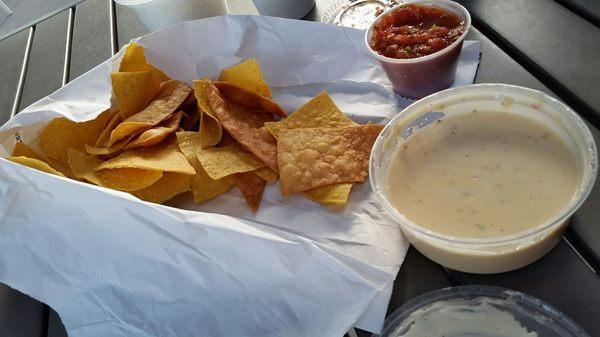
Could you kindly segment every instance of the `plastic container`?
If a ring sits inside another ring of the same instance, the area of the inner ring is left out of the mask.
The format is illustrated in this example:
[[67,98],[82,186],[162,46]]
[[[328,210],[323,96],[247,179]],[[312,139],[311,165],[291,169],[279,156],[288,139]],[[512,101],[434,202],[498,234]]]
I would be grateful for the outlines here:
[[[395,311],[386,319],[382,333],[373,335],[373,337],[398,337],[410,334],[414,324],[427,315],[429,319],[427,323],[432,327],[447,324],[429,314],[436,310],[451,319],[451,327],[446,330],[437,330],[434,335],[452,337],[458,336],[503,337],[515,337],[509,330],[506,325],[499,327],[500,332],[493,328],[493,324],[487,316],[490,311],[481,305],[485,302],[502,313],[503,318],[511,323],[516,324],[539,337],[590,337],[590,335],[563,313],[540,300],[528,295],[515,291],[497,287],[485,286],[462,286],[442,289],[431,292],[414,299]],[[462,320],[457,320],[455,315],[449,314],[454,311],[459,316],[465,314]],[[487,327],[486,331],[474,330],[477,325]]]
[[315,5],[316,1],[314,0],[252,0],[259,13],[266,16],[282,17],[286,18],[299,19],[308,14]]
[[228,14],[228,7],[225,0],[114,0],[119,4],[132,9],[138,18],[148,30],[153,31],[178,23],[195,19]]
[[[429,96],[414,103],[395,116],[382,131],[375,143],[370,157],[370,177],[371,185],[385,211],[394,222],[398,224],[408,239],[419,251],[432,260],[449,268],[472,273],[497,273],[520,268],[542,257],[557,244],[566,228],[570,217],[586,199],[590,192],[596,179],[598,162],[596,148],[592,135],[586,125],[576,113],[564,104],[544,93],[526,88],[503,84],[478,84],[449,89]],[[412,133],[418,133],[419,129],[438,119],[465,113],[474,109],[519,114],[536,120],[557,133],[570,148],[580,170],[580,181],[570,203],[555,217],[528,230],[507,236],[482,239],[476,238],[465,238],[439,234],[412,222],[391,205],[387,199],[387,174],[389,165],[397,150]]]
[[391,8],[398,4],[387,0],[339,0],[337,1],[333,1],[330,5],[324,12],[320,22],[324,23],[337,25],[359,29],[367,29],[371,24],[380,14],[380,12]]
[[[378,17],[369,27],[365,36],[365,42],[372,56],[378,60],[385,71],[393,86],[393,90],[398,94],[406,98],[415,99],[421,98],[430,94],[450,87],[454,82],[458,60],[464,39],[471,27],[471,18],[469,12],[461,5],[455,2],[447,0],[410,0],[394,7]],[[456,41],[447,47],[435,53],[421,57],[408,59],[397,59],[380,55],[372,49],[370,43],[373,33],[373,28],[380,20],[396,10],[410,4],[439,7],[456,14],[465,22],[465,31]]]

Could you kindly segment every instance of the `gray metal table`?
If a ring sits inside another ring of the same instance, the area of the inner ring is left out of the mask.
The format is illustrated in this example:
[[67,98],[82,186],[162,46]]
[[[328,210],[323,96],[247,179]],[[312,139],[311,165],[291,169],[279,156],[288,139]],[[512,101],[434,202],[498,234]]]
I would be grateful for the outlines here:
[[[66,10],[36,25],[35,35],[26,30],[0,42],[0,124],[10,117],[20,78],[22,78],[22,96],[14,110],[17,111],[59,88],[65,82],[82,74],[109,57],[111,53],[135,37],[147,32],[129,10],[118,6],[113,10],[111,0],[88,0],[76,6],[76,10]],[[596,318],[600,309],[600,279],[597,274],[600,239],[600,211],[595,210],[600,194],[600,187],[596,187],[585,206],[574,216],[572,229],[552,252],[532,265],[516,271],[495,275],[472,275],[445,269],[427,259],[411,248],[396,280],[389,308],[389,313],[407,301],[426,292],[446,286],[472,283],[497,285],[515,289],[534,295],[561,309],[578,322],[593,336],[600,335],[600,321]],[[592,75],[590,81],[596,80],[595,86],[587,87],[567,75],[579,70],[591,74],[600,68],[600,61],[597,57],[588,64],[579,63],[579,69],[563,69],[555,64],[561,59],[552,55],[562,44],[569,47],[569,35],[549,36],[557,42],[546,46],[542,43],[534,50],[528,48],[527,43],[519,40],[519,35],[505,26],[517,14],[514,9],[529,5],[524,1],[462,1],[473,14],[475,27],[468,38],[482,40],[482,56],[476,83],[498,82],[521,85],[541,90],[556,96],[571,105],[594,125],[592,129],[597,139],[600,113],[596,93],[600,79]],[[67,336],[59,318],[53,311],[42,304],[5,286],[0,285],[0,336]],[[544,11],[544,16],[531,16],[525,23],[532,31],[543,30],[553,17],[566,17],[569,22],[562,21],[559,27],[579,27],[581,34],[592,34],[581,38],[599,41],[597,4],[592,0],[536,0]],[[256,14],[255,10],[248,0],[228,0],[233,13]],[[317,5],[305,19],[318,20],[332,0],[317,0]],[[29,50],[27,73],[23,75],[24,54]],[[369,336],[366,332],[358,331],[358,336]],[[591,49],[590,53],[597,56],[599,51]]]

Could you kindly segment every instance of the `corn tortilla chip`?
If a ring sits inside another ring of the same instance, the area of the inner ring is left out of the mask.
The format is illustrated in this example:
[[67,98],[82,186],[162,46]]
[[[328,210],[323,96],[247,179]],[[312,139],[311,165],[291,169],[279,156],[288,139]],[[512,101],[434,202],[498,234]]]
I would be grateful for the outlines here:
[[119,141],[111,146],[107,147],[98,147],[87,145],[87,143],[85,147],[86,153],[94,155],[112,155],[122,151],[125,147],[132,139],[136,137],[135,135],[131,135],[126,138]]
[[175,137],[170,137],[161,143],[152,147],[138,148],[125,151],[115,157],[104,162],[94,169],[98,171],[106,169],[125,168],[131,168],[181,173],[190,175],[194,175],[196,172],[193,167],[189,164],[185,156],[180,151]]
[[56,170],[49,165],[45,162],[39,159],[31,158],[23,156],[10,156],[6,158],[6,159],[19,164],[25,166],[44,172],[52,174],[63,177],[66,177],[62,173]]
[[278,156],[280,171],[281,192],[284,196],[309,190],[316,187],[338,183],[363,182],[368,174],[368,166],[371,149],[374,142],[383,127],[382,125],[363,125],[340,128],[283,129],[279,131]]
[[123,191],[136,191],[147,187],[153,184],[161,178],[163,174],[161,171],[149,170],[134,168],[121,168],[96,171],[95,168],[103,162],[95,156],[85,154],[74,149],[68,149],[69,163],[71,169],[77,178],[84,179],[92,183],[100,186]]
[[11,156],[16,157],[21,157],[19,156],[26,157],[36,159],[40,161],[46,162],[46,158],[40,154],[38,153],[30,147],[22,142],[18,141],[20,142],[16,142],[12,152]]
[[234,143],[220,147],[213,147],[197,150],[197,156],[202,166],[209,176],[214,179],[219,179],[237,173],[249,172],[265,166],[265,164],[251,153],[247,151],[238,144]]
[[235,179],[233,175],[217,180],[212,179],[205,171],[202,167],[196,155],[197,151],[201,146],[200,136],[198,132],[183,131],[181,132],[177,132],[176,135],[180,150],[181,150],[190,164],[195,168],[197,173],[191,177],[191,188],[195,203],[201,203],[209,200],[221,194],[225,193],[235,185]]
[[200,133],[201,145],[205,147],[217,145],[221,139],[222,135],[222,126],[216,117],[210,105],[207,97],[209,88],[211,84],[210,80],[206,79],[194,81],[194,93],[197,99],[199,110],[200,108],[200,128],[199,126]]
[[239,105],[227,102],[221,97],[218,89],[214,86],[210,85],[207,92],[207,96],[212,110],[223,126],[231,136],[237,140],[244,148],[251,152],[274,171],[278,172],[277,163],[277,145],[275,139],[264,126],[264,122],[275,121],[272,115],[261,110],[254,110],[243,107]]
[[138,147],[148,147],[156,144],[164,140],[168,136],[173,133],[178,129],[183,113],[181,110],[173,115],[163,122],[152,128],[143,132],[143,133],[133,140],[125,145],[124,149],[130,149]]
[[312,200],[321,203],[328,205],[337,206],[342,206],[346,204],[353,185],[352,183],[342,183],[316,187],[312,189],[305,191],[304,194]]
[[119,72],[151,71],[155,74],[156,81],[159,83],[164,82],[169,80],[168,76],[165,75],[162,71],[148,63],[145,55],[143,47],[142,47],[132,40],[128,46],[125,51],[124,55],[121,61],[119,68]]
[[253,172],[242,173],[236,174],[236,183],[238,187],[242,193],[246,201],[248,206],[252,210],[253,214],[257,212],[260,204],[265,187],[266,181]]
[[189,87],[183,83],[174,80],[165,82],[161,85],[160,90],[155,100],[148,105],[144,110],[126,119],[111,132],[109,146],[126,137],[133,134],[138,134],[153,127],[170,117],[175,111],[185,100],[191,91]]
[[272,135],[277,138],[279,130],[284,128],[288,129],[305,128],[333,128],[357,125],[353,121],[342,112],[335,104],[331,98],[325,91],[318,95],[302,106],[288,117],[281,121],[277,122],[269,122],[264,124]]
[[106,110],[94,119],[86,122],[76,122],[63,118],[52,119],[42,131],[38,140],[38,145],[42,154],[47,157],[55,159],[64,163],[68,163],[68,157],[67,152],[69,148],[73,148],[81,152],[85,151],[85,144],[93,145],[100,134],[105,127],[108,119],[112,117],[112,111]]
[[123,120],[118,110],[112,113],[113,114],[94,144],[95,147],[104,147],[108,146],[108,142],[110,134],[117,125],[123,121]]
[[219,77],[219,81],[228,82],[255,93],[263,97],[270,99],[272,98],[271,90],[265,82],[257,60],[253,58],[223,70],[222,71]]
[[190,190],[190,176],[185,174],[168,172],[164,172],[162,177],[152,185],[143,189],[131,192],[135,196],[143,200],[160,204],[171,199],[177,195],[186,192]]
[[235,104],[240,105],[249,109],[259,109],[271,114],[286,117],[287,113],[275,102],[256,93],[238,86],[232,83],[216,81],[214,84],[219,90],[222,96],[227,100]]
[[113,93],[122,118],[125,119],[143,110],[153,99],[159,89],[160,83],[155,82],[152,71],[138,71],[136,72],[117,72],[111,74],[111,81]]
[[267,167],[263,167],[256,170],[253,172],[256,174],[267,182],[267,183],[272,184],[276,182],[278,178],[278,177],[277,173],[276,173]]

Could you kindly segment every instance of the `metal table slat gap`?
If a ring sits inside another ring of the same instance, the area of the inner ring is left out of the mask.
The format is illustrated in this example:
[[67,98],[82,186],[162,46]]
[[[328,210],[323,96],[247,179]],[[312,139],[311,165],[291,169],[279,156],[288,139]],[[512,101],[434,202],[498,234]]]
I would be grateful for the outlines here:
[[[600,16],[593,12],[589,11],[585,8],[575,2],[567,0],[556,0],[554,1],[566,8],[570,11],[594,25],[600,28]],[[592,1],[598,1],[594,0]]]

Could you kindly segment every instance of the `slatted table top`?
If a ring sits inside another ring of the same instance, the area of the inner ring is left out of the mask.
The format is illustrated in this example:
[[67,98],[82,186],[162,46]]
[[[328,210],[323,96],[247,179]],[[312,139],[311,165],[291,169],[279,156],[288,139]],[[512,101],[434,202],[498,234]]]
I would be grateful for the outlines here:
[[[600,102],[598,92],[600,85],[600,8],[595,0],[516,0],[494,1],[458,0],[469,9],[474,19],[474,28],[468,38],[482,41],[482,56],[476,83],[509,83],[538,89],[563,100],[588,120],[596,140],[600,141]],[[600,279],[597,274],[600,264],[600,186],[597,186],[581,209],[574,217],[571,228],[555,249],[534,264],[516,271],[493,275],[472,275],[445,269],[429,260],[411,248],[396,280],[389,308],[389,313],[413,298],[429,291],[451,285],[468,284],[488,284],[511,288],[536,296],[563,311],[581,325],[593,336],[600,335],[600,321],[596,318],[600,309]],[[30,42],[31,50],[27,72],[23,82],[22,95],[17,111],[59,88],[64,81],[77,77],[112,55],[113,50],[148,32],[128,9],[117,6],[115,16],[117,41],[111,31],[111,0],[88,0],[78,4],[73,13],[66,10],[38,24]],[[0,336],[67,336],[59,317],[41,303],[5,286],[0,285]],[[0,42],[0,123],[4,123],[10,116],[21,73],[24,53],[31,33],[25,30]],[[239,14],[257,14],[250,0],[229,0],[231,12]],[[317,0],[317,5],[304,19],[319,21],[323,12],[334,0]],[[72,49],[65,79],[65,47],[69,40],[68,31],[70,15],[73,26]],[[367,332],[357,331],[358,336],[370,336]]]

